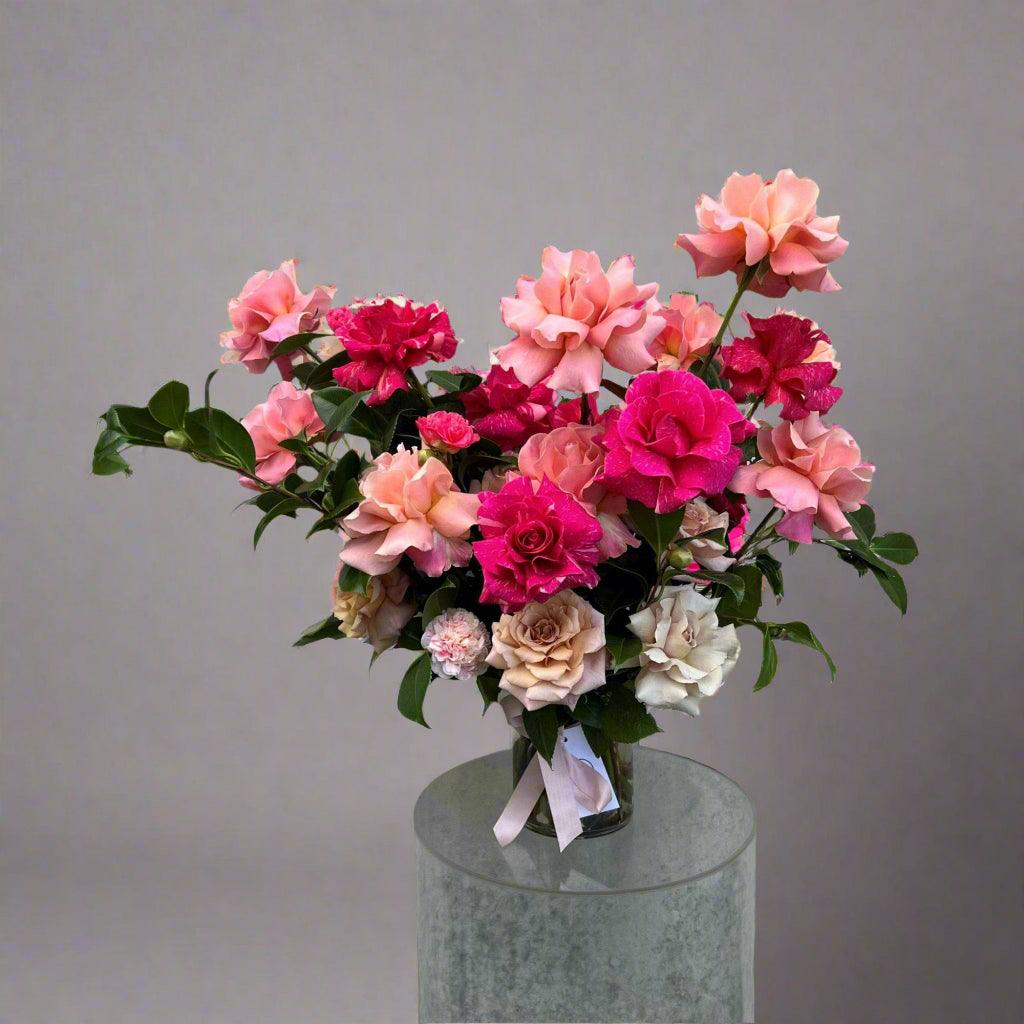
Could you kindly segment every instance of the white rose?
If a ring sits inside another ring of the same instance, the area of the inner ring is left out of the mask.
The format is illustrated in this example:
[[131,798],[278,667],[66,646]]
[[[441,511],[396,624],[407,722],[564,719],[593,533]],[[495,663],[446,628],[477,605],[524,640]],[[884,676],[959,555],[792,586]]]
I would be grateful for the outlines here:
[[718,599],[711,599],[699,593],[691,586],[684,586],[633,615],[629,622],[630,629],[644,644],[639,658],[641,669],[636,682],[636,697],[648,706],[681,710],[693,715],[699,714],[699,701],[717,692],[726,676],[736,664],[741,648],[733,625],[719,626],[716,613]]

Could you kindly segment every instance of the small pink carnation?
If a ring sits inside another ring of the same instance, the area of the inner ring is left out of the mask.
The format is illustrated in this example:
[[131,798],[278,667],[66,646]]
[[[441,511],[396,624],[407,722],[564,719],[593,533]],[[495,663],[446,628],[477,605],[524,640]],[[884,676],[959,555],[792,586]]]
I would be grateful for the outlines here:
[[436,674],[466,681],[476,678],[487,666],[486,659],[490,649],[490,629],[475,615],[462,607],[440,612],[427,626],[422,637],[423,648],[430,653],[433,670]]
[[349,306],[331,310],[326,319],[352,361],[332,371],[337,384],[354,391],[373,390],[367,401],[370,406],[382,403],[397,390],[409,390],[408,371],[429,361],[443,361],[452,357],[458,344],[446,311],[436,303],[420,304],[402,296],[387,297],[379,295],[373,299],[359,301]]
[[875,466],[862,461],[859,447],[851,435],[842,428],[821,423],[818,413],[812,413],[803,420],[759,429],[757,442],[762,461],[740,467],[729,486],[731,491],[761,498],[769,498],[786,514],[776,527],[777,534],[803,544],[812,542],[812,526],[817,525],[835,539],[851,539],[855,536],[844,514],[860,507],[869,492]]
[[[284,260],[276,271],[260,271],[248,279],[239,294],[228,303],[228,311],[233,329],[220,334],[220,345],[227,350],[221,358],[221,363],[240,363],[253,373],[263,373],[271,361],[270,354],[278,343],[294,335],[316,330],[325,314],[336,291],[334,286],[318,286],[306,294],[299,290],[295,271],[297,259]],[[293,362],[304,357],[300,353],[281,357],[276,361],[283,377],[290,377]]]
[[424,447],[446,453],[452,453],[465,449],[481,438],[464,417],[454,412],[438,411],[415,420]]
[[820,188],[812,179],[797,177],[791,169],[784,169],[771,181],[765,182],[759,174],[730,174],[717,199],[702,194],[696,206],[699,233],[678,235],[676,245],[686,250],[693,258],[698,278],[733,271],[738,275],[768,257],[770,271],[760,280],[755,276],[749,288],[766,296],[781,297],[791,288],[829,293],[840,289],[828,267],[847,250],[849,242],[839,235],[839,216],[819,217],[816,208]]
[[468,417],[476,431],[483,437],[493,441],[505,452],[518,448],[533,434],[545,429],[544,424],[555,405],[556,395],[550,388],[540,385],[531,386],[523,383],[512,371],[493,365],[479,386],[460,396]]
[[738,445],[752,428],[728,393],[708,387],[700,378],[686,371],[665,370],[638,376],[629,387],[623,408],[608,412],[603,443],[607,451],[604,468],[596,480],[629,499],[636,500],[660,513],[676,510],[696,496],[720,493],[731,479],[742,457]]
[[513,370],[519,379],[530,385],[543,383],[554,389],[580,393],[597,393],[606,363],[633,375],[655,364],[647,346],[662,329],[656,283],[634,284],[634,261],[629,255],[618,258],[605,271],[597,254],[580,250],[563,252],[550,245],[541,252],[542,273],[539,279],[523,276],[517,281],[516,296],[501,299],[502,320],[518,336],[494,353],[502,367]]
[[[256,475],[267,484],[277,485],[295,469],[297,459],[296,454],[281,446],[280,442],[304,434],[308,438],[314,438],[324,430],[324,424],[314,408],[311,391],[298,389],[289,381],[283,381],[271,388],[266,401],[254,407],[241,421],[252,438],[256,455]],[[259,490],[257,485],[247,478],[239,478],[243,485]]]
[[568,588],[596,586],[598,579],[595,566],[599,558],[598,546],[602,535],[602,526],[580,503],[547,479],[537,485],[529,479],[521,477],[510,481],[497,493],[482,493],[478,524],[485,539],[473,543],[473,552],[483,571],[484,585],[480,600],[484,603],[499,603],[503,611],[514,610]]

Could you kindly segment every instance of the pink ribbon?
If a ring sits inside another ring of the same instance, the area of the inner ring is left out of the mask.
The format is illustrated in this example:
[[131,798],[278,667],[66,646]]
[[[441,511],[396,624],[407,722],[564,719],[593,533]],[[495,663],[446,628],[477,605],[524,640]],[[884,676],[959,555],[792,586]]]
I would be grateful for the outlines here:
[[519,835],[542,792],[546,792],[561,853],[583,831],[579,805],[596,814],[611,801],[612,789],[608,781],[589,764],[574,757],[566,750],[561,729],[550,764],[536,752],[516,786],[502,813],[492,829],[501,847],[509,845]]

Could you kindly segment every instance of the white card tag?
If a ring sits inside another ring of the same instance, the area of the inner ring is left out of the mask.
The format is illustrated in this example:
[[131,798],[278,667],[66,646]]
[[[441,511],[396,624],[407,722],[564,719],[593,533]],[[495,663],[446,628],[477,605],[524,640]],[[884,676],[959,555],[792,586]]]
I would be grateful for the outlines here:
[[[601,813],[614,810],[620,806],[612,783],[602,759],[593,752],[580,725],[576,725],[563,729],[562,738],[567,752],[576,759],[587,763],[609,783],[612,793],[609,803],[603,808]],[[577,803],[581,819],[592,816],[594,812],[582,805]]]

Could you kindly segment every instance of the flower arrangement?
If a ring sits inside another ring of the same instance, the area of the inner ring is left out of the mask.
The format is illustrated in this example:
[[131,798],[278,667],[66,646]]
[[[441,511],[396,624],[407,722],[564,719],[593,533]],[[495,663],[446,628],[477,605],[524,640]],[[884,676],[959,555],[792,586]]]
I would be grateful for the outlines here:
[[[435,677],[475,687],[486,707],[498,701],[528,746],[516,792],[495,832],[509,842],[545,794],[562,845],[585,829],[580,821],[625,794],[610,753],[658,731],[653,709],[675,709],[696,716],[738,663],[742,636],[756,636],[762,660],[754,690],[769,686],[777,671],[779,642],[799,643],[821,653],[833,679],[836,665],[804,622],[776,621],[767,610],[784,596],[779,544],[792,556],[811,543],[829,548],[862,576],[871,575],[902,613],[908,598],[899,570],[918,553],[908,533],[878,533],[868,497],[875,470],[848,431],[826,420],[841,395],[835,347],[820,325],[786,308],[731,329],[743,295],[839,290],[830,268],[847,248],[837,217],[817,215],[818,185],[785,169],[767,182],[758,175],[730,175],[717,198],[702,195],[696,207],[698,231],[677,236],[700,277],[733,272],[738,288],[724,312],[684,291],[661,300],[657,283],[637,284],[632,256],[605,265],[594,251],[543,249],[539,277],[521,276],[499,309],[512,338],[494,352],[487,372],[439,366],[456,354],[458,341],[445,308],[399,296],[377,296],[332,308],[333,285],[300,291],[294,259],[253,275],[227,306],[232,328],[222,334],[223,360],[260,375],[274,365],[283,379],[241,420],[210,404],[210,374],[203,401],[191,409],[188,387],[172,380],[142,406],[113,405],[106,413],[92,463],[95,474],[130,473],[122,452],[130,446],[174,449],[237,473],[259,515],[254,541],[277,519],[313,513],[307,534],[334,530],[342,542],[330,613],[303,633],[295,646],[344,637],[366,640],[376,655],[394,646],[416,653],[396,694],[399,712],[425,726],[424,698]],[[580,779],[581,757],[568,752],[568,734],[608,770]],[[747,506],[765,504],[754,526]]]

